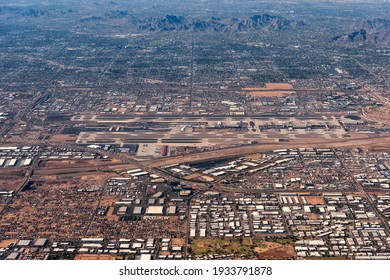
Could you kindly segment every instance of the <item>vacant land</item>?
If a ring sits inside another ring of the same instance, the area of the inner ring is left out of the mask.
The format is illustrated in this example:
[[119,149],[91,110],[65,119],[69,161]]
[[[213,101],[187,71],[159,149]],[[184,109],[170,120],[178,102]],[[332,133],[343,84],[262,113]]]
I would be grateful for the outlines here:
[[90,254],[77,254],[74,259],[77,260],[115,260],[116,258],[116,256],[114,255],[108,255]]
[[264,242],[262,247],[257,247],[254,249],[260,259],[284,259],[293,258],[295,255],[292,245],[287,244],[283,245],[279,243],[273,242]]
[[0,176],[0,190],[15,191],[18,189],[19,189],[26,179],[26,177],[22,176],[11,176],[13,175],[8,176],[4,174]]
[[265,83],[265,87],[253,87],[243,88],[243,93],[248,93],[254,96],[269,97],[279,97],[285,95],[289,95],[295,93],[293,90],[293,86],[291,84],[285,83]]
[[295,255],[293,248],[289,241],[279,240],[266,241],[262,239],[254,238],[245,238],[241,239],[235,238],[204,238],[202,239],[194,239],[189,245],[189,253],[194,256],[221,255],[230,255],[233,259],[238,259],[242,258],[247,259],[282,259],[293,258]]
[[11,243],[15,243],[19,240],[17,239],[6,239],[1,241],[0,242],[0,248],[4,248],[8,247]]
[[256,90],[254,91],[249,91],[248,93],[253,96],[260,97],[280,97],[285,95],[289,95],[294,93],[296,92],[290,91],[283,91],[279,90],[269,91],[262,91]]
[[325,203],[323,198],[319,196],[307,196],[305,197],[308,203],[309,204],[316,205],[320,205]]
[[52,143],[63,143],[61,144],[70,143],[74,143],[77,139],[77,135],[69,134],[55,134],[57,135],[53,135],[50,140],[51,140]]

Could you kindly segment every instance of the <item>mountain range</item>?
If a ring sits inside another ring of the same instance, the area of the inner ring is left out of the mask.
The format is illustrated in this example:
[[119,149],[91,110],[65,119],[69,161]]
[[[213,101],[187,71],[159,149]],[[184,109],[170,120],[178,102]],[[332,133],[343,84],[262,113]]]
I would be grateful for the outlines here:
[[149,31],[176,31],[185,30],[202,31],[225,32],[241,32],[257,30],[266,31],[277,31],[304,25],[303,21],[297,21],[283,18],[283,17],[265,14],[242,18],[224,18],[212,17],[208,19],[189,19],[183,16],[167,15],[164,17],[156,18],[152,17],[143,19],[133,19],[131,22],[137,29]]
[[390,20],[378,18],[371,20],[366,20],[356,23],[353,28],[351,32],[331,38],[331,42],[342,44],[361,44],[386,45],[390,44]]

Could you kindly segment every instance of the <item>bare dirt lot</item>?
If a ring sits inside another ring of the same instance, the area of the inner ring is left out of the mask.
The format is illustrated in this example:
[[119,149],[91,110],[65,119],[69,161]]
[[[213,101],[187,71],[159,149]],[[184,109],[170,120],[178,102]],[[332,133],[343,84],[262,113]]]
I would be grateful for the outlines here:
[[263,91],[266,90],[293,90],[293,86],[291,84],[287,83],[265,83],[265,87],[252,87],[244,88],[241,90],[246,90],[250,91],[257,90]]
[[108,255],[90,254],[77,254],[74,259],[77,260],[115,260],[116,258],[116,256],[114,255]]
[[310,204],[315,205],[319,205],[324,204],[324,201],[322,197],[318,196],[306,196],[306,201]]
[[65,168],[73,166],[74,167],[81,166],[79,167],[94,166],[109,166],[122,163],[118,160],[117,159],[107,160],[90,160],[76,159],[56,160],[48,159],[50,160],[41,161],[40,165],[44,164],[45,168],[53,168],[58,167]]
[[265,83],[267,89],[274,90],[279,90],[281,89],[286,90],[292,90],[293,88],[293,86],[291,84],[287,83]]
[[26,178],[25,177],[15,176],[3,174],[0,177],[0,190],[5,190],[10,191],[14,190],[15,191],[21,187]]
[[271,97],[278,97],[295,93],[293,90],[293,86],[291,84],[285,83],[265,83],[265,87],[260,87],[244,88],[242,89],[243,93],[248,93],[254,96]]
[[202,239],[196,239],[191,242],[189,246],[191,248],[191,252],[195,255],[216,254],[234,254],[238,256],[245,256],[245,259],[287,259],[295,257],[295,253],[291,244],[285,240],[281,239],[275,242],[265,241],[261,239],[253,238],[248,238],[241,240],[233,238],[234,239],[218,238],[215,239],[211,238],[204,238]]
[[365,109],[363,117],[364,116],[367,120],[377,122],[379,126],[383,125],[384,126],[389,124],[390,122],[390,106],[385,106],[381,108],[374,107]]
[[120,172],[134,168],[134,165],[120,163],[119,160],[113,159],[115,160],[52,160],[44,161],[40,162],[39,167],[35,169],[34,174],[39,176],[56,175],[64,175],[71,174],[79,176],[83,173],[97,173],[102,172],[107,170]]
[[172,241],[172,245],[175,246],[183,246],[185,243],[185,239],[179,238],[173,238]]
[[15,243],[19,240],[17,239],[8,239],[0,241],[0,248],[5,248],[9,246],[9,244],[14,243]]
[[74,143],[77,139],[77,135],[69,134],[55,134],[57,135],[53,135],[53,137],[49,140],[54,143]]
[[290,91],[285,91],[276,90],[272,91],[249,91],[248,93],[253,96],[262,97],[280,97],[285,95],[289,95],[294,93],[296,92]]
[[295,255],[292,245],[286,244],[283,245],[275,242],[264,242],[261,247],[255,247],[254,251],[256,252],[259,257],[259,258],[274,259],[278,259],[293,258]]
[[188,180],[195,179],[203,175],[200,173],[193,173],[195,174],[191,174],[189,175],[184,177],[184,179]]
[[106,217],[107,220],[110,221],[118,221],[118,216],[114,214],[113,213],[115,209],[116,208],[112,206],[110,207],[109,207]]
[[266,251],[262,252],[258,252],[258,254],[259,258],[264,259],[282,259],[293,258],[295,255],[292,245],[282,245],[278,244],[281,246],[273,246]]

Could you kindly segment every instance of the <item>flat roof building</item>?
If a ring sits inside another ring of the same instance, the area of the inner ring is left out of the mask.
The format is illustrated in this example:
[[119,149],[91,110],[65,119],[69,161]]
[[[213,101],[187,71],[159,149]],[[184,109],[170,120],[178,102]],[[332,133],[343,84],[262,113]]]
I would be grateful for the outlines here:
[[162,215],[163,213],[163,206],[149,206],[146,211],[146,214],[149,215]]

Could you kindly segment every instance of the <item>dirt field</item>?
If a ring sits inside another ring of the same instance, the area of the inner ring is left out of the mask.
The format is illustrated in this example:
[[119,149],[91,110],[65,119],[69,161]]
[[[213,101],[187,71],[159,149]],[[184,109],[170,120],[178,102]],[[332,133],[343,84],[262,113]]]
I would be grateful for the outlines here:
[[255,247],[255,252],[259,254],[265,252],[275,249],[283,247],[284,246],[278,243],[270,242],[264,242],[261,247]]
[[260,87],[244,88],[241,90],[250,91],[254,91],[258,90],[262,91],[267,90],[293,90],[293,86],[291,84],[287,83],[265,83],[265,87]]
[[185,239],[179,238],[173,238],[172,241],[172,245],[175,246],[180,246],[185,244]]
[[116,258],[116,256],[114,255],[107,255],[89,254],[79,254],[75,256],[75,260],[115,260]]
[[129,170],[134,168],[134,166],[130,164],[122,164],[119,160],[115,159],[111,160],[81,160],[77,159],[75,160],[47,160],[40,162],[39,167],[35,171],[35,175],[58,175],[70,173],[93,172],[104,170],[110,170],[119,172]]
[[307,213],[307,215],[310,220],[314,220],[318,219],[318,215],[314,213]]
[[292,90],[293,88],[293,86],[291,84],[287,83],[265,83],[267,89],[274,90]]
[[296,92],[290,91],[250,91],[249,94],[253,95],[251,96],[264,97],[280,97],[285,95],[289,95],[294,93]]
[[385,106],[381,108],[374,107],[376,108],[371,108],[365,109],[363,117],[370,121],[378,122],[379,127],[380,126],[382,125],[384,126],[389,124],[390,122],[390,106]]
[[175,222],[179,221],[179,217],[177,216],[173,216],[169,217],[169,219],[171,222]]
[[184,179],[189,180],[197,178],[203,175],[200,173],[193,173],[195,174],[191,174],[189,175],[184,177]]
[[191,250],[194,255],[218,254],[243,254],[247,256],[245,257],[251,258],[254,256],[254,252],[250,248],[250,246],[243,244],[245,243],[240,244],[240,241],[236,238],[229,238],[231,239],[223,238],[203,238],[201,239],[197,239],[193,240],[189,246]]
[[[48,189],[59,188],[67,188],[76,185],[103,185],[110,176],[106,173],[100,173],[88,174],[78,173],[80,174],[75,174],[64,176],[41,176],[37,181],[40,185],[39,187],[43,189],[48,188]],[[43,184],[42,186],[42,182],[44,182]]]
[[110,206],[112,207],[109,207],[106,217],[107,220],[112,221],[116,221],[118,220],[118,216],[114,214],[113,213],[113,212],[115,208],[116,207]]
[[308,203],[309,204],[316,205],[320,205],[325,203],[322,197],[318,196],[307,196],[305,197]]
[[24,177],[20,177],[3,175],[1,176],[0,177],[0,190],[5,190],[10,191],[14,190],[15,191],[21,187],[26,178]]
[[50,159],[40,162],[40,165],[44,165],[46,169],[47,168],[55,168],[59,167],[61,168],[74,167],[99,166],[103,166],[108,168],[110,166],[115,166],[116,164],[121,165],[123,165],[120,161],[116,159],[108,160],[97,160],[99,159],[93,160],[73,159],[61,160],[55,159],[57,160]]
[[77,135],[69,134],[57,134],[52,136],[50,140],[53,143],[74,143],[77,139]]
[[117,202],[118,200],[119,199],[104,196],[101,201],[100,204],[102,206],[109,206],[109,207],[113,205],[113,203]]
[[295,257],[295,253],[291,244],[284,243],[282,239],[281,242],[270,242],[255,238],[245,238],[241,240],[237,238],[218,238],[214,239],[210,238],[206,238],[202,239],[196,239],[189,245],[192,251],[195,255],[214,254],[231,254],[233,253],[238,256],[245,256],[245,259],[286,259]]
[[259,257],[259,258],[274,259],[280,259],[293,258],[295,255],[292,245],[287,244],[283,245],[275,242],[264,242],[261,247],[255,247],[254,251],[256,252]]
[[243,93],[248,93],[254,96],[273,97],[278,97],[295,93],[293,90],[293,86],[291,84],[285,83],[265,83],[266,87],[262,88],[252,87],[254,88],[244,88],[242,89]]
[[278,247],[275,247],[269,250],[264,252],[258,253],[258,257],[261,259],[283,259],[294,258],[295,256],[295,254],[292,246],[290,245],[282,245]]
[[7,246],[11,243],[15,243],[19,240],[17,239],[8,239],[0,241],[0,248],[4,248],[9,247]]
[[99,175],[92,174],[90,175],[84,175],[80,177],[80,180],[85,181],[94,181],[94,183],[100,184],[104,184],[105,182],[110,176],[106,174],[105,176],[104,173],[98,173]]

